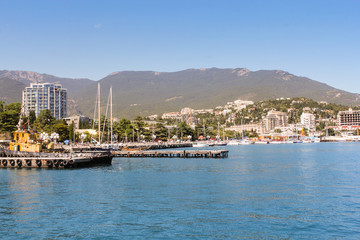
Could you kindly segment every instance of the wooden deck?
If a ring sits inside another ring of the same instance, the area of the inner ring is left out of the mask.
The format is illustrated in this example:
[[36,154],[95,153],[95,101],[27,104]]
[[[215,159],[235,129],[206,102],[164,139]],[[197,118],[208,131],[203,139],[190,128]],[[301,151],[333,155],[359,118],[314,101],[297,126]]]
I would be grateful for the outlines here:
[[152,151],[146,150],[148,151],[116,151],[112,152],[113,156],[116,157],[138,158],[142,158],[146,157],[151,158],[224,158],[228,157],[228,150],[198,150],[166,151]]

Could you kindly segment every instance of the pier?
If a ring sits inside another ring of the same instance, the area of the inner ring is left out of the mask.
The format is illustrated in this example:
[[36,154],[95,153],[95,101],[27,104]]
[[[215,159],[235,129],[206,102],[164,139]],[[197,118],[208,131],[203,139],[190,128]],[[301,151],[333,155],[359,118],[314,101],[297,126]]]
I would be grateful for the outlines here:
[[110,152],[77,153],[71,154],[61,153],[23,152],[0,149],[0,168],[73,168],[90,166],[95,165],[111,164],[112,158],[113,158]]
[[166,151],[168,150],[162,151],[158,151],[148,150],[146,151],[113,151],[112,153],[114,157],[140,158],[148,157],[149,158],[227,158],[228,156],[228,150],[184,150]]

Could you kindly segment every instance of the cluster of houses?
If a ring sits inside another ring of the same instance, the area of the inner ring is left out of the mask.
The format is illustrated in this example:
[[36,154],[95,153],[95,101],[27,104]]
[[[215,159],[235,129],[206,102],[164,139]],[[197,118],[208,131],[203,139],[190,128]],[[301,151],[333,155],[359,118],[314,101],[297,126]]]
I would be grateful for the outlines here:
[[[247,131],[255,132],[259,135],[264,136],[270,135],[274,136],[290,136],[296,134],[304,134],[304,132],[312,136],[320,136],[324,132],[316,130],[316,126],[322,120],[325,124],[327,129],[331,128],[337,131],[354,131],[360,127],[360,111],[349,109],[349,111],[340,111],[337,116],[331,119],[317,119],[313,113],[316,109],[306,107],[302,109],[299,123],[289,124],[289,116],[294,109],[290,108],[287,113],[270,109],[264,117],[255,123],[237,125],[227,124],[232,126],[226,127],[224,125],[225,131],[234,131],[240,133]],[[233,123],[237,113],[248,106],[255,103],[251,101],[237,100],[233,102],[229,102],[224,106],[219,106],[214,109],[203,109],[197,110],[189,108],[184,108],[179,112],[164,113],[162,116],[163,119],[175,119],[186,122],[189,125],[194,128],[200,121],[197,117],[198,114],[208,113],[217,116],[222,115],[227,117],[226,122]],[[157,115],[154,115],[150,118],[157,118]],[[320,103],[327,104],[326,102],[322,102]],[[250,107],[248,111],[252,110]]]

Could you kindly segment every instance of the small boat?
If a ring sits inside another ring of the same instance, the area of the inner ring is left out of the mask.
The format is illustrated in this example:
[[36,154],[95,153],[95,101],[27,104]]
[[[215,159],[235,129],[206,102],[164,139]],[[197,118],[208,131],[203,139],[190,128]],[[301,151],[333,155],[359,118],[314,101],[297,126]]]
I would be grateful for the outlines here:
[[248,145],[253,144],[255,143],[251,141],[245,139],[244,141],[243,139],[240,143],[240,145]]
[[240,145],[240,142],[236,140],[231,140],[233,141],[230,141],[226,144],[230,146],[231,145]]
[[194,144],[192,144],[192,147],[196,147],[199,148],[203,147],[207,147],[208,145],[204,143],[200,143],[198,142]]
[[214,146],[225,146],[228,144],[225,142],[215,142]]

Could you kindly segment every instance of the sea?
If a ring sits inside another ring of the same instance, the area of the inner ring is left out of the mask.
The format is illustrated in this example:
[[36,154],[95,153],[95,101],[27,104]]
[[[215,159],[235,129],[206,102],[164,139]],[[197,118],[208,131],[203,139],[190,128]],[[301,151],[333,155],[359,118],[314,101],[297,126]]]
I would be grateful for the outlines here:
[[360,239],[360,143],[331,143],[250,145],[217,147],[230,150],[229,157],[224,159],[192,158],[114,158],[111,166],[99,166],[90,168],[54,170],[44,169],[0,169],[0,239]]

